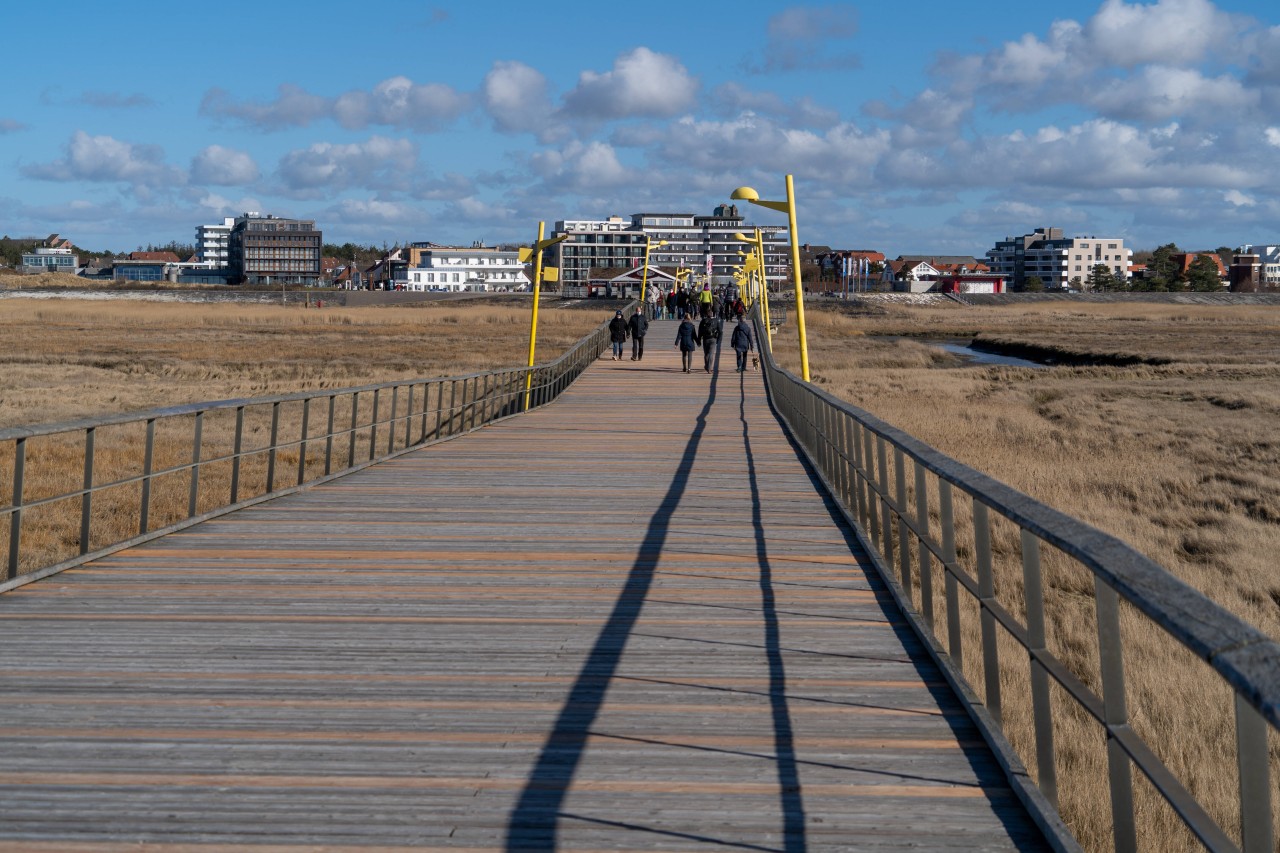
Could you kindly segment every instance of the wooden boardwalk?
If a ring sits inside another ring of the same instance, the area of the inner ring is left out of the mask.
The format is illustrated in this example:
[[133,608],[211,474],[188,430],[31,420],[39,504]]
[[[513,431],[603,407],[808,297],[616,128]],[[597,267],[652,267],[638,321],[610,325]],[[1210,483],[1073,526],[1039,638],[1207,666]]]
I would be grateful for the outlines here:
[[906,626],[772,416],[759,374],[737,375],[727,349],[719,373],[682,374],[670,343],[674,324],[658,323],[643,362],[602,360],[554,405],[304,492],[215,520],[3,595],[0,610],[7,641],[0,645],[0,850],[491,849],[620,850],[1041,849],[1043,844],[966,715]]

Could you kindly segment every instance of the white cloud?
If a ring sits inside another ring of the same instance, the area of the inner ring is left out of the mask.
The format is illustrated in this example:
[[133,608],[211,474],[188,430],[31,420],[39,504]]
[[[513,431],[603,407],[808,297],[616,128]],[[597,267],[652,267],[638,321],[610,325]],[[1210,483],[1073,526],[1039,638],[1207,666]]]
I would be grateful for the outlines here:
[[1237,190],[1229,190],[1223,196],[1224,200],[1235,207],[1251,207],[1257,205],[1257,200],[1250,196]]
[[26,126],[16,120],[8,118],[0,118],[0,135],[19,131],[25,129]]
[[365,142],[350,144],[316,143],[305,149],[290,152],[281,159],[278,174],[287,190],[311,195],[318,191],[332,193],[355,187],[398,188],[417,165],[418,149],[411,141],[374,136]]
[[468,97],[441,83],[418,84],[406,77],[398,76],[380,82],[371,91],[353,90],[337,98],[333,106],[334,117],[341,125],[350,129],[360,129],[372,124],[424,130],[439,129],[451,123],[469,108]]
[[644,47],[639,47],[618,57],[611,71],[600,73],[587,70],[581,73],[578,84],[564,99],[564,112],[568,117],[588,119],[616,119],[638,117],[667,117],[679,114],[692,105],[699,83],[675,57],[654,52]]
[[481,92],[483,103],[497,130],[507,133],[527,132],[540,135],[547,129],[552,111],[546,78],[536,69],[517,61],[499,61],[494,64],[484,79]]
[[855,6],[841,4],[820,6],[796,6],[785,9],[771,16],[767,24],[767,42],[763,49],[745,59],[743,67],[754,73],[771,73],[804,69],[819,69],[830,70],[860,67],[860,57],[845,46],[842,52],[838,43],[851,39],[858,34],[858,13]]
[[712,95],[722,111],[730,115],[735,115],[746,111],[780,118],[792,126],[827,129],[839,124],[839,115],[835,110],[822,106],[806,95],[791,102],[774,93],[750,90],[733,81],[717,86]]
[[92,136],[82,131],[76,131],[66,147],[66,155],[61,159],[48,163],[23,167],[22,172],[29,177],[53,181],[82,181],[112,183],[127,183],[139,187],[153,186],[160,187],[180,185],[185,182],[185,176],[181,170],[165,163],[163,149],[155,145],[128,143],[106,135]]
[[1269,127],[1264,130],[1264,138],[1269,145],[1276,147],[1280,147],[1280,127]]
[[329,115],[332,103],[330,99],[311,94],[294,84],[280,84],[276,100],[269,102],[235,101],[229,93],[219,88],[210,89],[204,96],[199,109],[200,114],[220,119],[236,119],[252,127],[269,131],[293,127],[303,127]]
[[202,150],[193,160],[191,170],[191,179],[194,183],[227,186],[249,184],[259,179],[260,175],[258,166],[249,154],[217,145],[211,145]]
[[1113,80],[1087,100],[1105,116],[1150,121],[1164,121],[1179,116],[1188,116],[1245,113],[1256,109],[1260,103],[1259,93],[1246,89],[1238,79],[1227,75],[1211,78],[1206,77],[1197,70],[1150,65],[1128,79]]
[[1208,0],[1160,0],[1152,4],[1127,3],[1122,0],[1107,0],[1085,27],[1083,42],[1099,62],[1120,67],[1134,67],[1150,63],[1194,65],[1207,57],[1211,52],[1229,45],[1242,25],[1237,17],[1221,11]]
[[570,190],[596,191],[602,188],[623,186],[635,182],[636,176],[620,163],[613,148],[605,142],[593,141],[585,143],[573,141],[562,149],[539,152],[531,160],[531,165],[555,193]]

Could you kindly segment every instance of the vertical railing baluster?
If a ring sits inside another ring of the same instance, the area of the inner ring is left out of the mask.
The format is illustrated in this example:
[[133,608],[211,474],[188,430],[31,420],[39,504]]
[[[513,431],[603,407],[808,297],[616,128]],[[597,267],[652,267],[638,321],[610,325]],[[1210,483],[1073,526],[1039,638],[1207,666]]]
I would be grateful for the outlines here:
[[448,425],[449,426],[448,433],[452,437],[455,433],[455,410],[457,399],[457,380],[450,380],[449,408]]
[[238,501],[238,497],[243,451],[244,406],[237,406],[233,444],[233,455],[230,494],[230,504],[235,505]]
[[358,422],[359,400],[360,392],[355,390],[352,394],[350,427],[348,435],[348,458],[347,469],[354,467],[356,440]]
[[1041,540],[1025,528],[1021,532],[1021,544],[1031,687],[1039,788],[1056,811],[1058,805],[1052,708],[1048,673],[1035,657],[1036,653],[1047,654],[1046,624],[1044,610],[1043,585],[1039,545]]
[[444,408],[443,404],[444,396],[444,382],[441,380],[434,383],[436,386],[436,423],[433,438],[437,440],[441,438],[443,430],[443,418]]
[[408,397],[406,405],[405,427],[404,438],[404,449],[411,447],[411,431],[414,413],[414,391],[415,387],[412,383],[408,385]]
[[877,461],[879,472],[880,501],[882,520],[882,537],[881,550],[887,567],[892,567],[894,560],[894,549],[891,502],[887,456],[887,443],[883,436],[876,435]]
[[916,458],[914,465],[916,500],[916,524],[920,532],[917,551],[921,594],[921,610],[924,621],[931,633],[934,631],[933,590],[931,563],[931,556],[928,545],[930,534],[930,521],[928,509],[928,494],[925,466]]
[[907,499],[907,488],[905,472],[905,457],[903,451],[894,445],[895,495],[898,506],[898,529],[899,573],[906,600],[912,601],[911,551],[909,544],[910,533],[906,520],[908,516]]
[[975,497],[972,504],[976,563],[979,583],[979,599],[985,694],[985,704],[998,724],[1002,719],[997,638],[995,617],[990,608],[996,602],[994,588],[994,575],[991,546],[991,533],[988,507]]
[[420,423],[420,431],[419,444],[424,443],[427,439],[428,429],[427,425],[429,405],[430,387],[430,382],[421,382],[422,390],[422,407]]
[[200,464],[202,456],[202,444],[204,411],[197,411],[195,417],[191,461],[191,475],[189,491],[188,518],[195,517],[198,506]]
[[368,459],[370,462],[376,457],[376,451],[381,388],[375,388],[373,398],[373,408],[371,417],[370,428],[369,452]]
[[866,467],[864,463],[862,444],[862,426],[850,416],[852,428],[852,437],[853,457],[855,465],[855,478],[854,485],[857,508],[857,517],[864,531],[871,532],[867,510],[865,473]]
[[1271,811],[1271,785],[1269,780],[1268,726],[1266,720],[1238,692],[1235,697],[1237,748],[1241,809],[1240,821],[1243,853],[1269,853],[1275,849]]
[[331,473],[334,438],[336,394],[328,394],[326,437],[325,464],[324,472],[327,477]]
[[149,525],[149,507],[151,491],[151,484],[154,459],[154,444],[155,418],[147,418],[146,423],[143,469],[143,475],[141,483],[139,531],[139,535],[147,534]]
[[879,551],[881,547],[880,520],[880,510],[879,495],[875,488],[876,476],[873,448],[873,434],[871,430],[864,427],[862,430],[864,447],[863,456],[866,472],[867,508],[870,521],[870,528],[873,546]]
[[957,566],[957,556],[951,482],[939,477],[938,485],[939,494],[940,530],[941,530],[948,634],[948,652],[956,669],[963,674],[962,634],[960,615],[958,581],[954,573]]
[[299,448],[299,457],[297,473],[297,485],[301,485],[305,480],[306,456],[307,446],[309,434],[309,411],[312,398],[308,397],[303,400],[303,408],[301,428],[301,436]]
[[79,548],[82,555],[88,553],[89,546],[92,506],[95,438],[96,432],[96,427],[88,427],[86,431],[84,457],[83,480],[83,490],[81,502],[81,522]]
[[1113,728],[1128,726],[1118,594],[1101,577],[1094,575],[1096,613],[1105,722],[1107,741],[1106,745],[1115,849],[1121,853],[1137,850],[1135,818],[1131,768],[1128,757],[1114,736]]
[[388,422],[388,437],[387,454],[394,452],[394,444],[396,432],[396,426],[398,403],[398,386],[392,386],[392,392],[391,409]]
[[272,412],[268,454],[268,466],[266,488],[266,494],[274,492],[274,480],[277,452],[279,426],[280,402],[276,401],[272,405]]
[[11,580],[17,577],[20,558],[20,549],[22,526],[22,509],[24,501],[24,477],[26,446],[26,438],[20,437],[15,440],[13,474],[13,490],[12,505],[14,509],[10,517],[10,530],[7,578]]

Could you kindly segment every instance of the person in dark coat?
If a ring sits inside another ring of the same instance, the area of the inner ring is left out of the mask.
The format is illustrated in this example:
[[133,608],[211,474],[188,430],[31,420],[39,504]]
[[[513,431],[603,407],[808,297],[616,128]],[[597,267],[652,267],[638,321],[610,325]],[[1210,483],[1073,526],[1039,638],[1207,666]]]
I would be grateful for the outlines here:
[[618,361],[622,359],[623,345],[629,336],[629,328],[622,311],[618,310],[609,324],[609,329],[613,351],[612,360]]
[[697,329],[687,312],[677,330],[676,340],[674,345],[680,349],[681,353],[683,372],[687,373],[691,372],[692,355],[699,343]]
[[730,343],[735,352],[737,360],[737,372],[745,372],[747,363],[747,355],[755,348],[750,328],[744,318],[740,316],[732,334]]
[[631,360],[641,360],[644,353],[644,340],[649,324],[641,307],[638,307],[628,324],[632,343],[632,353]]
[[713,349],[717,346],[721,336],[720,321],[709,313],[704,313],[697,330],[698,336],[704,351],[704,368],[707,373],[711,373]]

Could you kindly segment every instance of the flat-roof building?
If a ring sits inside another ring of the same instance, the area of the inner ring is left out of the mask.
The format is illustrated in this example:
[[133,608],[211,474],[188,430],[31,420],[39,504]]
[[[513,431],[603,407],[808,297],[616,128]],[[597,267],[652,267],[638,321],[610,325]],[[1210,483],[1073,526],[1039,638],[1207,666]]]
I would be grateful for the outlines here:
[[248,212],[235,219],[230,233],[228,255],[232,281],[243,284],[258,285],[288,284],[314,286],[321,282],[322,233],[313,220],[298,220]]

